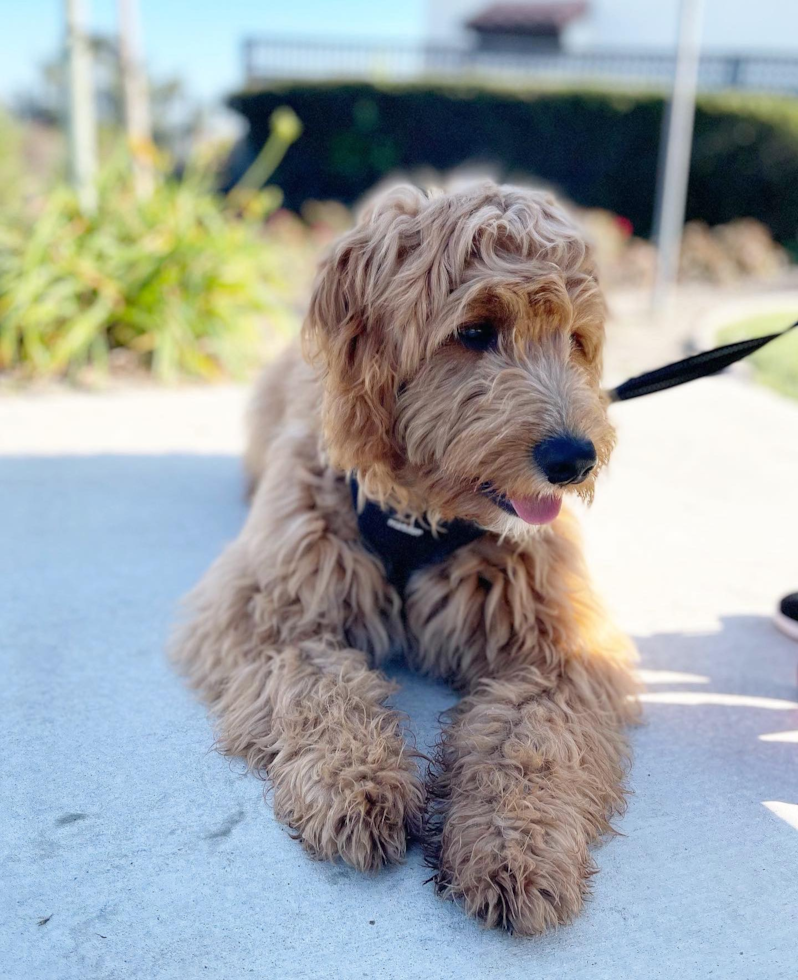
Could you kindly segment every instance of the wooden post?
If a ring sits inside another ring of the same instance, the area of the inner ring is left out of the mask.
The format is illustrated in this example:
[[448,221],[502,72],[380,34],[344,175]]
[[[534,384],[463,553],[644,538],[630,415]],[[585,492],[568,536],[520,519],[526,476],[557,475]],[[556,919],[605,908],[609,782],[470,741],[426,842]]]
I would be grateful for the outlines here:
[[127,139],[132,160],[135,189],[138,197],[145,197],[151,194],[154,185],[153,164],[153,150],[148,85],[140,49],[140,36],[137,0],[118,0],[120,73],[122,82]]
[[66,54],[68,66],[68,94],[69,176],[78,196],[81,209],[86,213],[93,213],[97,204],[96,174],[97,166],[97,148],[96,119],[92,71],[92,55],[89,38],[85,28],[86,8],[83,0],[66,0]]

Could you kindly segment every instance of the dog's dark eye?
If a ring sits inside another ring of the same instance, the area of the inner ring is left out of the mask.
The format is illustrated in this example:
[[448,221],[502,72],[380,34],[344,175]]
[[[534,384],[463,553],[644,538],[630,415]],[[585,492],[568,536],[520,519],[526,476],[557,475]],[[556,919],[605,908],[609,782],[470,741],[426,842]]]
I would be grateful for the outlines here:
[[468,349],[481,352],[496,348],[498,337],[495,326],[489,321],[481,321],[465,325],[458,332],[458,340]]
[[576,333],[572,333],[570,336],[571,349],[581,354],[586,354],[586,349],[584,341],[580,334]]

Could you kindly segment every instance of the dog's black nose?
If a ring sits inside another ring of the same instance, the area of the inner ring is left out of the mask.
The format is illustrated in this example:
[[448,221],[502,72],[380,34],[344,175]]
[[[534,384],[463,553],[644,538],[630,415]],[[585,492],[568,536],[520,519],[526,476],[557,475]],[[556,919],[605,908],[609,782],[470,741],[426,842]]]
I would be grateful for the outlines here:
[[584,481],[596,465],[597,458],[593,443],[589,440],[568,434],[549,437],[534,447],[532,454],[535,462],[551,484],[559,485],[578,484]]

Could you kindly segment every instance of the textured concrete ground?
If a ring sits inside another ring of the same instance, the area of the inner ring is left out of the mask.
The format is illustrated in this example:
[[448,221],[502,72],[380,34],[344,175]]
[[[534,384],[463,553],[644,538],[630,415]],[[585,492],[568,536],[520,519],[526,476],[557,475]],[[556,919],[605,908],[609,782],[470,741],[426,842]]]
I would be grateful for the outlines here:
[[[593,568],[616,613],[638,640],[648,687],[645,725],[634,733],[633,797],[619,836],[596,852],[601,870],[585,913],[573,926],[536,941],[485,931],[433,895],[418,849],[403,866],[370,877],[308,860],[262,801],[260,784],[212,752],[207,717],[166,666],[162,651],[177,600],[236,531],[244,515],[238,466],[240,390],[230,389],[2,398],[0,402],[0,729],[2,733],[0,976],[17,980],[191,980],[195,978],[510,978],[787,980],[795,977],[798,939],[798,647],[774,632],[767,617],[779,593],[798,587],[798,407],[725,377],[612,409],[621,432],[620,448],[586,523]],[[452,703],[450,691],[395,669],[405,686],[399,698],[422,745],[432,743],[438,711]]]

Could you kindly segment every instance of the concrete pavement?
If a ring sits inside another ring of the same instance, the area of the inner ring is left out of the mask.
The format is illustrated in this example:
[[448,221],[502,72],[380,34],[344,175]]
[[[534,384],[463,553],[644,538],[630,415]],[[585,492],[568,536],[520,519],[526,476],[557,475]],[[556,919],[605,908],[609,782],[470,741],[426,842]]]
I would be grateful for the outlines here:
[[[98,396],[62,394],[0,398],[0,706],[2,749],[0,976],[14,980],[180,980],[199,978],[508,978],[792,980],[798,968],[798,646],[776,634],[767,617],[780,592],[798,588],[798,406],[732,378],[719,378],[613,408],[622,442],[585,523],[594,573],[621,622],[638,639],[647,686],[646,724],[635,732],[631,803],[619,836],[596,853],[601,870],[585,913],[574,925],[536,941],[486,931],[434,896],[417,848],[403,866],[372,876],[309,861],[262,801],[262,785],[213,752],[208,719],[164,662],[163,647],[178,599],[237,530],[244,515],[238,461],[243,393],[237,389],[143,390]],[[446,688],[395,670],[405,686],[398,698],[421,745],[433,742],[438,712],[454,700]]]

